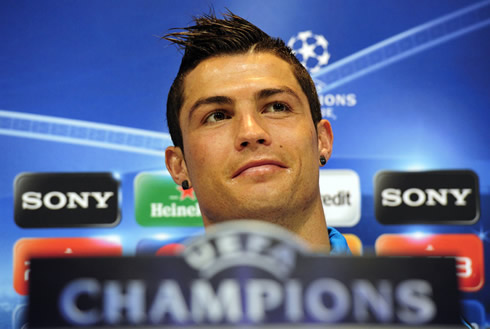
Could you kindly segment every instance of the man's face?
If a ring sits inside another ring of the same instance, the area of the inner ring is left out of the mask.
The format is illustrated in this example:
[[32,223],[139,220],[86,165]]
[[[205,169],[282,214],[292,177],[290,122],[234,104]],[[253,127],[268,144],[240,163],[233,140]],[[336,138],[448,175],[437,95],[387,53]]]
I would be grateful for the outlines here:
[[306,211],[319,195],[318,180],[319,155],[323,153],[328,159],[331,143],[331,134],[325,137],[325,119],[319,124],[321,137],[317,135],[306,96],[294,76],[289,64],[271,53],[249,53],[247,54],[222,56],[205,60],[186,76],[184,86],[184,100],[179,119],[185,153],[180,166],[172,167],[167,159],[168,168],[177,181],[188,179],[197,196],[205,224],[224,220],[245,218],[260,219],[282,218],[284,214]]

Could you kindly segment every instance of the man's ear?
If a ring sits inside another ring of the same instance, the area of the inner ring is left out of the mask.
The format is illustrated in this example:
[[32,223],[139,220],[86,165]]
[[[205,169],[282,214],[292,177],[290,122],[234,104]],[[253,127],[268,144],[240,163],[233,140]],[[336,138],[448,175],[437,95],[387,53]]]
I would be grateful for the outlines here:
[[184,180],[188,181],[191,187],[191,183],[188,175],[187,168],[183,154],[183,153],[180,147],[170,146],[166,148],[165,155],[165,161],[166,167],[173,179],[176,184],[181,185]]
[[327,161],[330,158],[332,150],[333,140],[333,134],[329,120],[323,119],[317,124],[318,148],[319,154],[324,156]]

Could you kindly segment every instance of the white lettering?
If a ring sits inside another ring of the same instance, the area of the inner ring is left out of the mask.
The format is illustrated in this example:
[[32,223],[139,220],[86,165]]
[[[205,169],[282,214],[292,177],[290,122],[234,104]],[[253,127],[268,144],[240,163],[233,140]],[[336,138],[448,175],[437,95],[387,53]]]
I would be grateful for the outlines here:
[[72,209],[76,209],[77,205],[83,208],[88,208],[89,206],[89,199],[90,193],[88,192],[81,192],[80,195],[76,193],[72,192],[68,192],[67,194],[68,198],[68,203],[67,208]]
[[107,202],[109,198],[113,196],[115,194],[112,192],[102,192],[104,193],[98,192],[91,192],[91,195],[97,202],[96,208],[108,208]]
[[408,280],[399,284],[396,290],[396,298],[400,307],[397,311],[398,318],[403,322],[409,324],[420,324],[429,322],[436,316],[436,307],[433,300],[430,298],[432,294],[432,287],[427,281],[419,280]]
[[82,295],[87,295],[92,298],[95,299],[100,296],[100,291],[101,289],[99,283],[94,279],[88,279],[82,278],[69,283],[67,287],[63,289],[60,297],[58,306],[62,316],[67,321],[72,324],[81,326],[86,325],[94,325],[100,320],[100,313],[95,309],[81,310],[77,304],[78,297]]
[[22,205],[22,209],[36,210],[42,207],[42,202],[41,200],[42,194],[38,192],[25,192],[22,196],[22,201],[23,201]]
[[162,203],[150,203],[150,216],[153,218],[181,217],[200,217],[201,215],[200,209],[197,203],[193,205],[187,206],[182,205],[178,206],[175,202],[167,206]]
[[352,93],[348,93],[350,94],[328,94],[319,97],[321,105],[330,107],[337,106],[348,107],[352,107],[356,105],[357,103],[356,94]]
[[[67,200],[66,196],[62,193],[58,191],[53,191],[46,194],[43,199],[43,202],[46,208],[54,210],[57,210],[63,208],[66,204]],[[53,205],[52,198],[58,199],[57,203]]]
[[447,194],[448,190],[446,189],[440,189],[437,191],[433,189],[426,189],[427,197],[427,201],[426,205],[431,206],[436,206],[437,204],[438,203],[444,206],[448,205],[447,204]]
[[214,247],[209,243],[204,243],[198,246],[189,247],[184,249],[184,256],[187,262],[191,267],[196,269],[200,269],[204,267],[209,264],[216,259],[216,253]]
[[248,281],[246,288],[246,293],[247,317],[253,322],[263,322],[265,319],[265,312],[277,308],[282,302],[283,298],[283,291],[277,281],[266,279],[256,279]]
[[347,94],[347,105],[350,107],[352,107],[356,105],[357,103],[356,94],[350,93],[351,94]]
[[[411,188],[406,190],[403,194],[402,198],[405,204],[411,207],[418,207],[424,204],[426,200],[426,196],[424,192],[422,190],[415,188]],[[416,194],[416,199],[412,201],[412,195]]]
[[466,201],[465,200],[468,195],[472,193],[472,190],[470,189],[464,189],[460,191],[459,189],[449,189],[449,191],[456,199],[455,205],[458,206],[464,206],[466,205]]
[[425,189],[425,191],[417,188],[409,188],[402,193],[401,189],[389,188],[385,188],[381,193],[382,200],[381,201],[382,206],[389,207],[398,207],[403,203],[411,207],[419,207],[423,205],[432,206],[440,205],[444,206],[448,206],[448,194],[452,195],[455,199],[454,204],[456,206],[467,206],[466,198],[472,193],[472,189],[444,189],[442,188],[437,190],[433,189]]
[[282,243],[277,243],[271,247],[271,240],[256,236],[248,236],[246,239],[242,240],[240,235],[229,234],[215,238],[215,245],[207,242],[194,245],[185,249],[183,255],[189,265],[196,269],[202,270],[206,268],[211,270],[216,267],[220,267],[220,265],[230,266],[233,262],[229,262],[230,259],[239,259],[243,256],[249,258],[250,253],[256,254],[259,253],[265,256],[263,259],[268,259],[261,265],[270,267],[270,270],[280,274],[284,274],[294,267],[296,260],[296,251],[286,244]]
[[28,260],[23,262],[26,267],[24,273],[24,280],[26,283],[29,279],[30,271],[29,265],[30,267],[30,261]]
[[[349,311],[350,305],[350,293],[343,283],[334,279],[325,278],[323,279],[319,279],[315,281],[307,288],[305,296],[305,303],[307,311],[311,314],[311,316],[317,320],[325,322],[336,322],[346,317]],[[322,296],[324,295],[329,295],[332,302],[330,307],[324,304]]]
[[151,212],[150,216],[153,218],[156,217],[162,217],[163,215],[163,204],[161,203],[151,203]]
[[[167,323],[194,324],[219,323],[257,323],[268,322],[268,313],[281,311],[285,320],[298,323],[305,319],[305,312],[312,320],[327,323],[340,322],[350,318],[359,324],[374,321],[385,323],[392,323],[396,317],[402,323],[414,325],[432,322],[436,314],[436,306],[432,298],[432,288],[429,282],[422,280],[405,280],[396,285],[385,279],[375,283],[362,279],[354,280],[350,288],[342,282],[332,278],[320,278],[305,286],[297,279],[292,279],[282,282],[270,279],[250,278],[244,282],[230,278],[219,281],[214,285],[206,279],[196,279],[190,282],[186,293],[177,281],[171,279],[161,280],[154,296],[143,280],[115,281],[106,281],[103,285],[94,279],[83,278],[71,282],[62,290],[58,304],[61,314],[68,323],[75,325],[95,325],[101,322],[111,325],[126,324],[140,325],[147,324],[159,325]],[[79,304],[81,297],[86,301],[82,309]],[[146,305],[150,295],[152,300]]]
[[68,209],[89,208],[89,200],[91,196],[97,203],[95,208],[108,208],[107,201],[115,194],[109,191],[105,192],[82,192],[78,193],[74,192],[69,192],[65,193],[58,191],[53,191],[46,193],[43,198],[42,193],[30,191],[22,194],[22,209],[36,210],[40,208],[44,205],[47,208],[53,210],[58,210],[66,207]]
[[370,310],[378,322],[387,323],[393,321],[393,308],[392,287],[389,281],[383,280],[379,282],[377,290],[372,283],[366,280],[357,280],[353,282],[352,290],[353,292],[354,312],[354,316],[357,322],[368,322],[370,315],[369,310]]
[[328,95],[325,95],[323,99],[324,99],[324,105],[329,106],[334,106],[335,104],[335,95],[331,94],[326,94]]
[[346,101],[346,95],[344,94],[337,94],[335,98],[335,101],[336,105],[341,106],[345,106],[347,102]]
[[382,194],[382,206],[392,207],[396,207],[399,206],[402,202],[401,195],[401,191],[398,189],[390,188],[386,188],[388,189],[383,190],[381,196]]
[[303,311],[302,288],[301,282],[298,280],[290,280],[286,282],[285,291],[286,298],[285,303],[285,317],[291,322],[296,322],[301,321],[304,315]]
[[330,108],[321,108],[321,111],[322,117],[330,118],[336,120],[337,118],[337,117],[334,112],[334,109],[329,107]]
[[341,206],[345,205],[349,206],[351,205],[350,196],[350,192],[348,191],[340,191],[336,194],[332,195],[326,194],[322,195],[322,200],[324,205],[327,206]]
[[260,253],[266,250],[267,247],[269,247],[272,241],[269,239],[259,235],[252,235],[247,239],[246,250],[256,253]]
[[[143,281],[139,280],[131,280],[126,286],[126,293],[123,293],[123,289],[122,284],[116,281],[109,281],[104,284],[104,319],[110,324],[117,324],[121,322],[126,318],[131,324],[140,324],[146,319],[145,312],[146,307],[145,298],[145,285]],[[124,317],[123,313],[123,309],[127,310]]]
[[459,256],[461,257],[455,257],[456,263],[457,275],[458,277],[467,278],[471,277],[473,273],[472,263],[472,259],[468,257],[463,257]]
[[216,238],[216,246],[219,253],[219,254],[226,255],[229,257],[232,257],[241,251],[241,246],[239,237],[235,235],[223,235]]
[[226,279],[219,284],[216,296],[209,281],[201,280],[194,281],[191,286],[191,311],[194,322],[199,323],[205,322],[206,319],[213,323],[222,322],[224,317],[228,322],[235,323],[241,320],[243,316],[241,298],[240,287],[237,281],[232,279]]
[[189,312],[185,303],[185,300],[179,285],[174,280],[163,280],[159,287],[154,301],[149,311],[149,318],[152,323],[155,324],[161,323],[167,313],[168,313],[172,319],[178,322],[185,322],[189,316]]

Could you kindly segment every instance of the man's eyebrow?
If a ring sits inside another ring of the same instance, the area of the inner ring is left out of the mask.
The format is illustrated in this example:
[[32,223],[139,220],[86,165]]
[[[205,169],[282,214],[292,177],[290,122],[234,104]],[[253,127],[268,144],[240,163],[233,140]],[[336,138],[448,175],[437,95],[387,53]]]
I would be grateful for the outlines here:
[[301,100],[297,93],[290,88],[285,86],[282,86],[278,88],[269,88],[261,90],[256,93],[256,98],[258,99],[262,99],[267,98],[271,96],[273,96],[277,94],[286,93],[292,96],[301,102]]
[[224,105],[229,105],[233,104],[233,100],[229,97],[223,96],[210,96],[212,97],[201,98],[199,99],[194,103],[190,109],[188,118],[190,119],[194,111],[198,108],[203,105],[213,104]]

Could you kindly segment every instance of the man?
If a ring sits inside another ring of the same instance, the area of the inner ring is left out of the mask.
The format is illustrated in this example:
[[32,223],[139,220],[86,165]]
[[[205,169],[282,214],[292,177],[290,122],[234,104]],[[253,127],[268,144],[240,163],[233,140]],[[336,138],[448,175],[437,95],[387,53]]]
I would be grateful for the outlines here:
[[333,138],[330,122],[321,118],[320,105],[314,84],[309,74],[282,40],[272,38],[247,21],[229,12],[221,20],[212,15],[195,18],[195,25],[162,37],[185,49],[178,74],[170,90],[167,103],[167,120],[174,145],[166,149],[166,165],[175,182],[185,189],[193,188],[199,203],[205,227],[228,220],[241,219],[259,219],[279,225],[295,233],[308,242],[313,249],[329,251],[333,253],[349,253],[345,240],[340,233],[326,226],[319,188],[319,166],[324,166],[331,154]]

